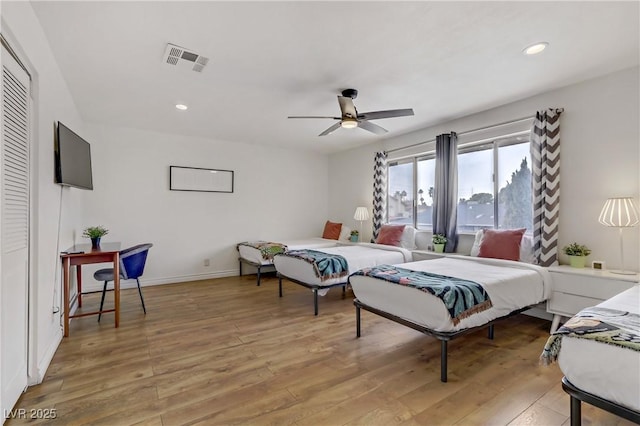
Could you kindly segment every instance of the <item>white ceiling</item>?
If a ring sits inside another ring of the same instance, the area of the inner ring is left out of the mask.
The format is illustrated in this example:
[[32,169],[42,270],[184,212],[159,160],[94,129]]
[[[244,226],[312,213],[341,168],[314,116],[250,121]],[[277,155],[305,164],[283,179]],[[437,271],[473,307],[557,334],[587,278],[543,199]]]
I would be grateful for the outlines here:
[[[85,121],[223,140],[334,152],[371,142],[381,138],[361,129],[340,129],[325,137],[316,136],[332,124],[331,120],[287,120],[287,115],[340,115],[336,94],[351,86],[360,92],[355,104],[360,112],[413,107],[416,116],[379,120],[374,122],[388,129],[388,138],[604,74],[639,65],[639,2],[221,2],[215,1],[185,2],[147,1],[138,2],[36,1],[32,3],[71,92]],[[177,44],[211,59],[202,74],[163,64],[162,59],[167,43]],[[525,46],[542,40],[550,43],[548,50],[530,58],[520,53]],[[174,109],[176,102],[189,105],[187,112]]]

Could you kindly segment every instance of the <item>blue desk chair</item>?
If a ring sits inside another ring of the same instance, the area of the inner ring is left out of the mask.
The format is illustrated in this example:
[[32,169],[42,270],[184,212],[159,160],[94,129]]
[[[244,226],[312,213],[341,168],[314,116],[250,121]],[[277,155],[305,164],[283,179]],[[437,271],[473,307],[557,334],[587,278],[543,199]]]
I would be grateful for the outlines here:
[[[139,277],[143,275],[146,260],[149,249],[153,244],[147,243],[134,246],[121,251],[119,255],[120,267],[120,275],[121,279],[135,279],[137,282],[138,289],[144,313],[146,314],[146,310],[139,280]],[[112,267],[98,270],[94,274],[94,278],[99,281],[104,281],[104,285],[102,295],[100,307],[100,311],[102,311],[108,282],[114,281],[114,271]],[[100,313],[97,321],[100,321],[101,315]]]

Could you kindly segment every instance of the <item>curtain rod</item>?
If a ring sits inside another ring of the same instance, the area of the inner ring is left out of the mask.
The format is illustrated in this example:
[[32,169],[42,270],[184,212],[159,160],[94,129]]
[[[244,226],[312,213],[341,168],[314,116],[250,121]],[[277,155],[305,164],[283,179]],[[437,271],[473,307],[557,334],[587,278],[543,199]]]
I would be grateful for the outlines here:
[[[507,121],[497,124],[474,129],[461,132],[457,132],[458,135],[466,135],[489,129],[495,128],[528,120],[535,118],[535,114],[534,116],[529,116]],[[435,142],[436,138],[421,142],[420,142],[406,146],[385,151],[387,154],[390,153],[407,149],[422,145],[429,143]],[[555,112],[559,114],[564,112],[564,108],[556,108]]]

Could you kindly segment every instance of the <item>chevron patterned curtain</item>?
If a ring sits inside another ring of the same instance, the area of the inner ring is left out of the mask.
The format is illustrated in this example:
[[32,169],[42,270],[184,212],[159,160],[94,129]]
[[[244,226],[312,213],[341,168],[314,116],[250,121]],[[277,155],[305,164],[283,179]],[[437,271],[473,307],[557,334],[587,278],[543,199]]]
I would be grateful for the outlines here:
[[562,110],[556,109],[548,109],[536,113],[531,134],[532,182],[533,214],[534,252],[539,266],[550,266],[558,263],[558,238],[560,195],[560,127],[559,118]]
[[373,224],[373,231],[372,242],[374,242],[378,235],[380,229],[386,220],[387,182],[387,153],[383,151],[375,153],[374,172],[373,207],[373,216],[372,220]]

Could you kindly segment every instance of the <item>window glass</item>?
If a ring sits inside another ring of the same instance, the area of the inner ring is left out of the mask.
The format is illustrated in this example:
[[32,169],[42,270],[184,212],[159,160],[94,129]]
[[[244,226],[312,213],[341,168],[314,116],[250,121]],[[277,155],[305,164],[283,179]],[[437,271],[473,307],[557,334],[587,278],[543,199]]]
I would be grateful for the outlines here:
[[532,231],[531,166],[531,159],[529,149],[529,142],[503,146],[499,146],[498,151],[498,222],[499,228],[507,229],[520,228],[526,228],[528,233]]
[[413,212],[413,196],[414,192],[413,187],[413,159],[402,162],[393,162],[389,163],[388,172],[388,197],[387,201],[388,217],[388,222],[394,224],[409,224],[413,225],[414,221]]
[[424,157],[417,160],[417,219],[416,227],[419,229],[432,229],[432,223],[433,201],[435,182],[435,157]]
[[471,232],[485,227],[494,228],[494,196],[493,173],[493,143],[475,147],[476,150],[461,151],[458,155],[458,207],[457,228],[459,232]]

